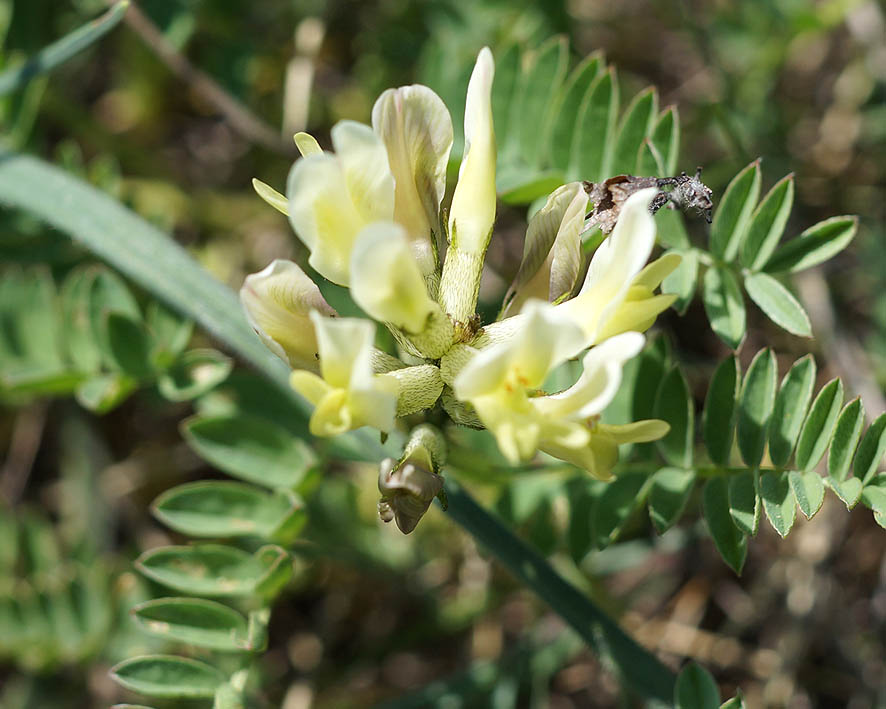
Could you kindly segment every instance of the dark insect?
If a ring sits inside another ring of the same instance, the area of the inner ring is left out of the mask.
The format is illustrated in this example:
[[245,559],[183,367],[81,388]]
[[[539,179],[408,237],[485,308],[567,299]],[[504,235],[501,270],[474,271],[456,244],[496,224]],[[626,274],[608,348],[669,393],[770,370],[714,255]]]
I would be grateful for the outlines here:
[[712,191],[700,181],[702,168],[698,167],[695,176],[690,176],[683,172],[677,177],[641,177],[630,175],[620,175],[609,178],[601,183],[583,182],[584,189],[595,206],[593,211],[589,214],[586,228],[599,227],[603,233],[609,234],[615,226],[624,202],[634,193],[645,188],[656,187],[659,191],[651,202],[649,208],[650,213],[654,214],[666,204],[672,209],[680,209],[684,211],[691,209],[704,216],[709,224],[712,220]]

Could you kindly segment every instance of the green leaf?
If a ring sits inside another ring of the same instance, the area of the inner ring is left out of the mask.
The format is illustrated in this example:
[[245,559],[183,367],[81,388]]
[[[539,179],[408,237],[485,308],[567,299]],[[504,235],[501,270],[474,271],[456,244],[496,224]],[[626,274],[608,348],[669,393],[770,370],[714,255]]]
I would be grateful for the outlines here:
[[736,526],[733,522],[730,510],[728,491],[726,478],[722,476],[712,477],[706,484],[703,493],[703,509],[704,517],[717,549],[721,556],[737,575],[740,575],[747,555],[747,539]]
[[857,397],[845,406],[837,419],[828,454],[828,473],[831,478],[841,481],[846,479],[864,425],[865,413],[861,400]]
[[164,372],[158,378],[158,389],[163,396],[172,401],[187,401],[203,395],[225,380],[233,369],[233,363],[230,358],[215,350],[207,349],[197,349],[186,352]]
[[521,104],[518,116],[520,156],[529,166],[538,166],[546,145],[547,129],[554,114],[552,110],[555,106],[555,98],[564,80],[568,66],[568,43],[565,37],[555,37],[543,44],[537,51],[532,53],[528,69],[521,80]]
[[573,151],[573,161],[569,171],[569,179],[585,179],[598,182],[610,176],[608,170],[609,157],[612,147],[619,102],[618,86],[615,77],[614,69],[610,69],[595,79],[584,99],[576,126],[576,138]]
[[79,404],[90,411],[99,414],[107,413],[123,402],[136,388],[136,384],[130,377],[117,373],[95,376],[79,385],[75,394],[76,399]]
[[653,475],[648,502],[650,518],[658,533],[662,534],[677,522],[685,509],[694,486],[696,478],[694,471],[667,467],[659,470]]
[[243,414],[228,415],[191,418],[182,424],[182,434],[191,447],[202,457],[218,468],[241,479],[274,488],[296,489],[317,461],[309,447],[282,427],[267,420]]
[[801,470],[811,470],[816,466],[830,443],[833,428],[839,414],[843,399],[843,389],[842,382],[836,377],[823,387],[814,401],[801,431],[797,447],[796,458],[797,467]]
[[883,413],[874,421],[865,433],[858,448],[854,463],[854,475],[866,485],[874,476],[886,452],[886,413]]
[[838,496],[844,503],[849,510],[853,509],[858,502],[863,491],[863,485],[859,479],[852,477],[842,481],[831,478],[826,479],[827,484]]
[[737,431],[738,446],[744,461],[749,467],[757,467],[762,459],[766,443],[770,420],[774,406],[777,384],[777,364],[774,353],[767,347],[757,353],[750,365],[744,379],[738,410]]
[[643,141],[652,131],[658,111],[658,96],[655,87],[650,87],[638,93],[627,107],[620,123],[613,150],[611,166],[607,172],[613,175],[633,173],[635,167],[638,154]]
[[812,337],[811,323],[803,307],[790,291],[774,278],[766,273],[755,273],[745,276],[744,284],[749,296],[771,320],[785,330],[795,335],[806,337]]
[[746,312],[740,288],[734,274],[726,268],[714,267],[707,270],[703,283],[703,299],[705,310],[713,330],[724,342],[734,350],[740,346],[746,331]]
[[148,707],[144,705],[140,705],[130,704],[116,704],[111,707],[111,709],[153,709],[152,707]]
[[807,519],[811,519],[818,511],[823,503],[824,495],[824,485],[821,478],[817,472],[813,471],[800,472],[791,470],[788,475],[790,484],[799,508]]
[[662,454],[670,465],[688,469],[692,463],[694,444],[694,404],[685,379],[681,371],[675,367],[669,371],[660,384],[655,403],[655,417],[666,421],[670,426],[670,430],[666,436],[657,442]]
[[886,475],[879,475],[862,489],[860,498],[864,505],[873,511],[875,520],[881,527],[886,527]]
[[711,380],[705,402],[703,414],[703,436],[706,448],[712,460],[720,466],[728,465],[731,454],[738,399],[741,383],[740,365],[737,357],[733,356],[720,363]]
[[90,294],[98,271],[95,267],[74,269],[66,278],[61,289],[61,302],[63,321],[64,336],[68,358],[78,370],[87,373],[94,373],[99,370],[101,363],[101,351],[95,340],[91,327],[90,312]]
[[642,503],[650,480],[649,476],[643,473],[633,473],[620,476],[606,486],[601,494],[595,500],[592,518],[593,539],[598,549],[604,549],[617,538],[622,529]]
[[675,709],[718,709],[720,704],[720,695],[718,687],[712,675],[705,669],[694,662],[690,662],[681,670],[676,682],[674,699]]
[[815,381],[816,369],[815,362],[811,354],[798,359],[792,366],[782,381],[776,400],[770,426],[769,447],[769,456],[775,466],[784,466],[790,460],[811,400]]
[[152,379],[155,373],[151,359],[152,342],[145,328],[141,322],[116,312],[107,312],[106,317],[106,327],[108,350],[115,365],[121,372],[137,381],[143,381]]
[[828,260],[846,248],[857,232],[858,218],[854,216],[840,216],[827,219],[807,229],[799,236],[787,242],[776,251],[762,269],[769,273],[801,271]]
[[761,510],[761,502],[759,492],[757,488],[757,471],[748,471],[729,475],[728,480],[728,491],[729,513],[736,527],[745,535],[752,536],[757,535]]
[[189,546],[166,546],[147,551],[136,560],[135,565],[148,578],[178,591],[195,595],[213,597],[247,597],[282,586],[292,574],[291,557],[282,547],[270,545],[262,547],[253,555],[231,546],[212,544],[196,544]]
[[659,175],[664,173],[664,168],[662,163],[663,159],[659,151],[653,144],[650,138],[644,138],[639,148],[635,166],[631,174],[640,175]]
[[668,106],[660,113],[652,133],[652,141],[662,156],[664,163],[664,175],[675,175],[679,156],[680,130],[679,114],[676,106]]
[[665,253],[678,253],[682,258],[680,265],[662,281],[661,290],[662,294],[674,294],[678,297],[673,306],[676,311],[681,315],[685,313],[695,294],[698,278],[698,254],[694,249],[671,249]]
[[222,651],[238,652],[255,649],[249,644],[247,621],[244,616],[231,608],[218,602],[200,599],[174,597],[151,600],[137,605],[131,609],[132,616],[145,631],[171,641]]
[[190,341],[193,331],[193,321],[182,318],[166,307],[156,301],[153,301],[147,305],[145,321],[155,343],[154,358],[158,365],[164,367],[172,363],[185,349]]
[[168,655],[146,655],[125,660],[111,668],[110,673],[112,678],[123,687],[137,693],[152,697],[179,699],[211,699],[217,690],[226,680],[219,670],[205,663],[192,659]]
[[[24,209],[78,240],[101,258],[110,263],[225,343],[279,384],[302,409],[306,405],[288,387],[289,367],[265,347],[245,320],[239,300],[235,293],[212,277],[189,256],[186,251],[161,232],[99,190],[40,160],[0,150],[0,202],[7,206]],[[65,199],[59,202],[58,195],[64,195]]]
[[152,511],[160,521],[179,532],[196,537],[217,537],[256,536],[277,541],[292,541],[307,520],[302,501],[292,493],[280,492],[270,493],[253,486],[234,482],[202,481],[177,486],[161,494],[153,503]]
[[740,689],[738,689],[735,696],[729,699],[720,705],[720,709],[746,709],[746,706],[743,695]]
[[655,216],[657,231],[656,238],[658,243],[664,247],[676,249],[697,254],[697,250],[693,249],[686,229],[682,212],[678,210],[665,208],[658,211]]
[[794,193],[794,175],[789,174],[776,183],[763,199],[753,214],[741,252],[741,263],[752,271],[759,271],[772,255],[783,233],[792,208]]
[[550,135],[550,157],[553,166],[566,173],[573,158],[573,146],[577,141],[577,132],[578,118],[583,100],[588,93],[595,78],[599,75],[603,65],[602,53],[596,52],[587,56],[571,73],[563,89],[557,108]]
[[527,204],[538,198],[546,196],[564,183],[564,175],[558,171],[552,170],[539,172],[529,171],[523,166],[515,166],[510,169],[502,169],[497,176],[496,180],[498,196],[505,204],[520,205]]
[[117,3],[103,15],[71,32],[64,37],[45,47],[23,64],[6,70],[0,76],[0,95],[4,95],[24,86],[35,77],[50,71],[93,44],[118,24],[122,19],[129,5],[128,0]]
[[710,236],[711,251],[717,258],[730,262],[734,260],[744,241],[759,195],[761,179],[759,160],[755,160],[735,176],[728,186],[714,216]]
[[782,538],[786,537],[794,523],[796,511],[796,501],[787,472],[767,471],[760,476],[760,494],[766,515],[774,529]]
[[[496,139],[500,146],[502,155],[509,144],[512,132],[515,143],[517,136],[517,130],[513,128],[515,119],[519,117],[519,89],[520,71],[522,56],[521,48],[516,44],[512,44],[495,58],[495,75],[493,83],[491,100]],[[465,87],[459,86],[459,92],[463,92]],[[443,62],[437,62],[438,66],[443,66]],[[427,84],[434,87],[434,81]],[[460,132],[460,127],[455,130]],[[449,101],[445,102],[450,105]]]

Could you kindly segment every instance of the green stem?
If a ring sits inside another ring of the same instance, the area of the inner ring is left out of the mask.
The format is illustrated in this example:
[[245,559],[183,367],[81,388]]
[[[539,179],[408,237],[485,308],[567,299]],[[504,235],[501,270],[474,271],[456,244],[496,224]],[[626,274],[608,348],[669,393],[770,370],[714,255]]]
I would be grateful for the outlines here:
[[639,645],[589,599],[557,573],[540,555],[473,499],[467,492],[451,479],[447,479],[446,488],[449,505],[447,514],[493,554],[514,576],[534,592],[579,633],[588,644],[626,685],[645,697],[666,702],[672,701],[675,678],[674,674],[647,650]]

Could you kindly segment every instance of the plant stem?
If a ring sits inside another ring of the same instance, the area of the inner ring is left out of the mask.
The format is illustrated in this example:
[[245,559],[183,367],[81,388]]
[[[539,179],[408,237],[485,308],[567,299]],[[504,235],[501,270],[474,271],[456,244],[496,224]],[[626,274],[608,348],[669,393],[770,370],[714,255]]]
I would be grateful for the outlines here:
[[626,685],[645,697],[666,702],[672,701],[675,675],[647,650],[639,645],[589,599],[555,571],[546,560],[479,504],[462,488],[450,478],[445,482],[449,505],[447,514],[493,554],[514,576],[534,592],[579,633],[604,662]]

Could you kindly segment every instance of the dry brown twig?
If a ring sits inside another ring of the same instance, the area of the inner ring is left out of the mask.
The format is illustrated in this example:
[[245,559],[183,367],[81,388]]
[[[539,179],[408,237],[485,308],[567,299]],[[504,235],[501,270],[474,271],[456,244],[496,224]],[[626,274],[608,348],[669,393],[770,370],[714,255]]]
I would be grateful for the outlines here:
[[[219,111],[234,130],[247,140],[288,156],[297,156],[297,151],[293,141],[283,136],[234,97],[210,76],[195,66],[168,41],[156,25],[134,3],[129,5],[123,20],[174,74]],[[108,0],[109,6],[116,0]]]

